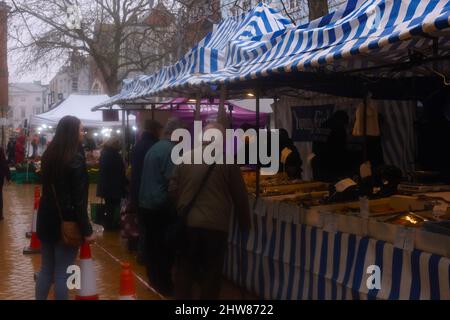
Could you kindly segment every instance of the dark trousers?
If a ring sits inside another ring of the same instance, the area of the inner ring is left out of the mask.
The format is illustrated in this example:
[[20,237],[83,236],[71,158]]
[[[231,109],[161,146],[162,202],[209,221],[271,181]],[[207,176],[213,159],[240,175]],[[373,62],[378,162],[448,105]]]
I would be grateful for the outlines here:
[[178,255],[176,263],[175,290],[176,299],[193,299],[193,287],[194,283],[198,283],[200,287],[200,299],[207,299],[211,300],[218,299],[220,293],[222,272],[227,243],[227,233],[220,231],[211,230],[200,228],[193,228],[189,227],[187,231],[187,246],[186,250]]
[[145,260],[149,281],[152,286],[163,295],[171,295],[173,290],[172,273],[172,269],[174,261],[174,253],[168,247],[165,240],[168,227],[173,221],[173,212],[168,206],[166,209],[156,210],[149,210],[141,208],[141,215],[145,220],[145,225],[146,255]]
[[141,261],[145,263],[146,259],[147,246],[146,233],[146,218],[145,209],[139,207],[137,211],[138,217],[138,228],[139,236],[137,252],[138,258]]
[[3,218],[3,183],[4,182],[0,183],[0,219]]
[[105,212],[104,223],[104,227],[109,230],[113,229],[117,229],[119,227],[118,222],[115,218],[116,216],[115,214],[120,208],[121,199],[107,198],[105,198]]

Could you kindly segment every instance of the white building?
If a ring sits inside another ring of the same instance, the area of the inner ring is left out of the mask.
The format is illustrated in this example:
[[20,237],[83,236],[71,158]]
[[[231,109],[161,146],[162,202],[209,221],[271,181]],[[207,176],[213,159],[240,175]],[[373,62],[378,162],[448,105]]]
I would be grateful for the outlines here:
[[[308,6],[308,0],[265,0],[264,2],[279,10],[282,13],[287,16],[286,11],[296,23],[304,23],[308,22],[309,11]],[[259,0],[221,0],[222,19],[231,16],[235,16],[247,11],[262,1]],[[347,0],[328,0],[329,10],[332,11]]]
[[14,129],[19,128],[23,128],[25,123],[24,119],[29,119],[31,115],[39,114],[48,110],[48,103],[47,97],[48,87],[43,85],[39,82],[32,83],[9,83],[9,104],[10,108],[8,113],[8,117],[10,124]]
[[90,94],[92,85],[91,75],[91,71],[88,58],[75,54],[73,54],[72,58],[62,67],[49,83],[49,95],[48,99],[50,107],[67,98],[71,93],[86,94]]

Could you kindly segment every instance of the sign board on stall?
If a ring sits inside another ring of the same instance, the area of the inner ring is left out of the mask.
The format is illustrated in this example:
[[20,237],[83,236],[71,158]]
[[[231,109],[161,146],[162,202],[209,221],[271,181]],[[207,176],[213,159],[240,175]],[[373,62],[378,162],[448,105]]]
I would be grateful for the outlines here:
[[118,110],[103,110],[102,113],[103,117],[103,121],[108,122],[115,122],[119,121],[119,114]]
[[292,114],[292,140],[297,142],[314,141],[325,141],[326,137],[328,136],[329,130],[322,128],[323,124],[331,117],[334,109],[334,105],[322,105],[318,106],[297,106],[291,108]]

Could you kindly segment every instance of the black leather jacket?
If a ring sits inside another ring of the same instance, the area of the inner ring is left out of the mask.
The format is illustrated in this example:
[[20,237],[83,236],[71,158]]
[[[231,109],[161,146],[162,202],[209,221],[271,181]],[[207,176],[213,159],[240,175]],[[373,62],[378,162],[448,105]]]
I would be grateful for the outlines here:
[[[85,159],[84,155],[80,151],[71,162],[65,173],[55,184],[56,195],[64,221],[78,221],[81,232],[84,237],[91,235],[93,231],[89,220],[87,211],[89,182]],[[55,200],[54,194],[51,185],[42,184],[42,195],[38,212],[37,225],[37,234],[39,239],[46,242],[55,243],[60,240],[60,229],[61,221]]]

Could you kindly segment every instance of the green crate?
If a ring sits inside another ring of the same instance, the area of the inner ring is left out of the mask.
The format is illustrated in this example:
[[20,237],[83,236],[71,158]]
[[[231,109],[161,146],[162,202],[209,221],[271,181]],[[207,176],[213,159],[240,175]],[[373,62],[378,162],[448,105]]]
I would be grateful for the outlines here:
[[25,184],[29,183],[32,184],[39,183],[40,181],[39,177],[37,174],[33,173],[28,173],[18,172],[12,172],[11,175],[11,181],[18,184]]

